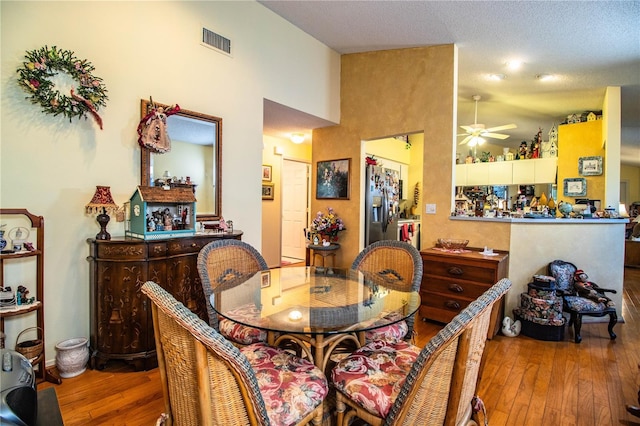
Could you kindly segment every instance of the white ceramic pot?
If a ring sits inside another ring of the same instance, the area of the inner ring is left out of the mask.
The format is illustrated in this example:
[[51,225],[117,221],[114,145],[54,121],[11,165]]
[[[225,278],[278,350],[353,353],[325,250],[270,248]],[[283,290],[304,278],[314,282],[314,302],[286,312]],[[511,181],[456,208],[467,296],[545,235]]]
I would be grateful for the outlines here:
[[55,346],[57,351],[56,358],[56,365],[61,377],[64,378],[70,378],[81,374],[86,370],[86,366],[89,359],[89,350],[87,345],[88,341],[87,338],[74,338],[62,341]]

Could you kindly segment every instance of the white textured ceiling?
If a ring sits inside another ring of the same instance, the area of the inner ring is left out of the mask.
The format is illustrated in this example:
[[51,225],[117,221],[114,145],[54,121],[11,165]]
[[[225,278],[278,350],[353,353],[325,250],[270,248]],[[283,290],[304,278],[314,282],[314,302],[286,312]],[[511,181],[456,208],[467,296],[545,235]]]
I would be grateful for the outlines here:
[[[640,1],[333,1],[267,0],[260,3],[340,54],[455,43],[459,50],[458,125],[474,123],[474,96],[482,95],[478,108],[478,122],[490,127],[511,123],[517,124],[517,129],[507,131],[511,136],[499,144],[516,148],[522,140],[530,141],[540,127],[545,135],[553,124],[562,122],[568,114],[601,109],[606,86],[620,86],[622,97],[622,163],[640,166]],[[314,122],[312,117],[281,105],[267,102],[265,106],[265,133],[276,136],[328,125],[325,121]],[[543,84],[534,77],[542,72],[558,75],[558,80]],[[514,58],[525,62],[518,72],[509,71],[504,64]],[[508,75],[504,81],[489,81],[486,77],[490,72]]]

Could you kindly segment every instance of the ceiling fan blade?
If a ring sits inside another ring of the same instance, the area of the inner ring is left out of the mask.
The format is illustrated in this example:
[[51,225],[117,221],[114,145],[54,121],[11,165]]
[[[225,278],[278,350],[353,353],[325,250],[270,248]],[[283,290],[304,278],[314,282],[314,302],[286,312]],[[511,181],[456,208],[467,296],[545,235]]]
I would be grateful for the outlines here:
[[486,137],[498,139],[502,139],[503,140],[509,137],[509,135],[500,134],[496,133],[482,133],[481,135],[482,137]]
[[463,126],[459,126],[463,129],[468,133],[470,134],[475,132],[476,131],[481,130],[477,128],[472,126],[468,126],[462,125]]
[[469,135],[459,143],[459,145],[463,145],[467,143],[469,141],[474,137],[473,135]]
[[485,129],[485,131],[490,132],[500,131],[505,130],[517,128],[517,125],[512,123],[513,124],[509,124]]

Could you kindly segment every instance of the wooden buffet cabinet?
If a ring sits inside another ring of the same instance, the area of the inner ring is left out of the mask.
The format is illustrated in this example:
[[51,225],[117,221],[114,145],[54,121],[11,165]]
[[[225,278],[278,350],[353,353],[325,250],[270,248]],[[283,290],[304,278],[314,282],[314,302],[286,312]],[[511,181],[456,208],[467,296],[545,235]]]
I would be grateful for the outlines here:
[[[507,277],[509,256],[508,252],[496,251],[497,255],[493,256],[487,256],[480,254],[481,249],[469,249],[469,252],[459,253],[444,252],[436,248],[431,248],[421,252],[424,267],[420,292],[421,298],[420,316],[427,319],[443,323],[448,323],[462,310],[470,303],[481,295],[494,284],[501,279]],[[501,299],[495,306],[491,316],[491,321],[488,334],[489,338],[495,336],[499,330],[504,312],[504,299]]]
[[148,300],[140,291],[141,286],[148,280],[156,282],[204,320],[208,322],[205,300],[197,267],[197,257],[200,250],[208,243],[220,239],[241,239],[242,231],[226,233],[197,234],[193,236],[166,239],[146,240],[125,237],[108,240],[89,239],[90,251],[90,308],[91,328],[90,335],[91,367],[102,369],[109,359],[119,359],[132,363],[137,370],[153,368],[157,365],[151,310]]

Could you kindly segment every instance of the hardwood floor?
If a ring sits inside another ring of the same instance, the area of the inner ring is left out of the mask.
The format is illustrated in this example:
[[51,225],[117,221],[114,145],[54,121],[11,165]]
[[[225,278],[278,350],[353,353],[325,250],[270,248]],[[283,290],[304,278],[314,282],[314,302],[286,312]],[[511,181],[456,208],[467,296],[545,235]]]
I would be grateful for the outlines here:
[[[510,425],[640,425],[640,419],[626,412],[625,404],[637,404],[640,377],[640,269],[626,268],[622,312],[625,322],[614,327],[619,338],[612,342],[608,337],[606,323],[583,324],[581,345],[573,343],[571,330],[565,333],[566,340],[562,342],[545,342],[523,336],[508,338],[500,335],[488,342],[486,364],[477,392],[484,402],[491,426]],[[77,377],[63,380],[61,386],[43,382],[37,389],[55,387],[65,425],[153,425],[163,409],[163,403],[158,370],[135,372],[127,364],[111,361],[103,371],[89,370]],[[418,345],[422,346],[439,330],[439,325],[417,321]]]

